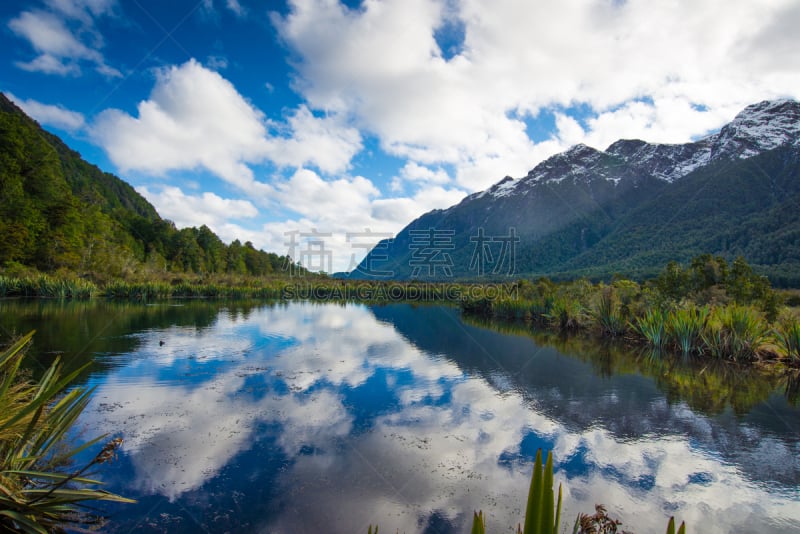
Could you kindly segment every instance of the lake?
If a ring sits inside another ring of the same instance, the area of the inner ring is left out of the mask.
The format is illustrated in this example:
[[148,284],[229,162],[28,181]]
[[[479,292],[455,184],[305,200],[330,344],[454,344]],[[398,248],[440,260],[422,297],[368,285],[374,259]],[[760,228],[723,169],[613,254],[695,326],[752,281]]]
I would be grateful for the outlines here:
[[382,305],[294,302],[273,304],[192,300],[155,303],[0,301],[0,327],[4,336],[37,328],[30,366],[35,374],[61,353],[69,368],[93,362],[80,381],[97,389],[79,423],[79,440],[107,433],[125,438],[117,459],[98,472],[109,490],[139,500],[135,505],[105,505],[109,532],[315,532],[366,533],[369,525],[380,524],[380,532],[469,532],[473,510],[483,510],[491,532],[511,532],[521,520],[536,449],[553,449],[556,484],[563,484],[566,532],[579,512],[591,513],[600,502],[632,532],[664,532],[670,514],[687,522],[689,532],[800,532],[800,409],[795,388],[778,378],[728,366],[658,357],[613,344],[528,331],[522,327],[492,327],[463,319],[455,307],[403,304]]

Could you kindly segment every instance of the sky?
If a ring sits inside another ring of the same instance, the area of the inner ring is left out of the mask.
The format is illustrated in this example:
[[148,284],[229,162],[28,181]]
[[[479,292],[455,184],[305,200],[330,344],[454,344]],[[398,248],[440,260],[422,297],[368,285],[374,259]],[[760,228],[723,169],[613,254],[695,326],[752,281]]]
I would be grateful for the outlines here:
[[431,209],[444,209],[508,176],[521,178],[539,162],[580,142],[602,150],[620,137],[670,143],[687,142],[717,130],[748,104],[771,98],[800,97],[800,1],[789,0],[417,0],[5,0],[0,3],[0,91],[93,164],[124,179],[179,227],[207,225],[228,243],[235,239],[300,260],[307,248],[324,246],[328,253],[309,256],[313,270],[340,271],[353,269],[370,247]]

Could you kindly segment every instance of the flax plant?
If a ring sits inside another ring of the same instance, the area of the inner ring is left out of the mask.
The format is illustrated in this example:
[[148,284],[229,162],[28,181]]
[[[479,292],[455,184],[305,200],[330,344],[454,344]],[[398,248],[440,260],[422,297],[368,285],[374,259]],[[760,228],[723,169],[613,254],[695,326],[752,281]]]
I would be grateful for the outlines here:
[[97,500],[128,502],[133,501],[97,488],[100,482],[86,476],[91,468],[111,460],[122,442],[119,438],[109,441],[95,458],[82,468],[72,469],[75,456],[100,442],[105,435],[76,448],[67,444],[66,435],[88,403],[93,390],[85,388],[66,389],[84,368],[62,377],[60,361],[56,361],[38,382],[26,380],[20,370],[25,348],[34,336],[32,331],[0,354],[0,529],[36,533],[44,533],[101,523],[103,519],[85,511],[85,502]]

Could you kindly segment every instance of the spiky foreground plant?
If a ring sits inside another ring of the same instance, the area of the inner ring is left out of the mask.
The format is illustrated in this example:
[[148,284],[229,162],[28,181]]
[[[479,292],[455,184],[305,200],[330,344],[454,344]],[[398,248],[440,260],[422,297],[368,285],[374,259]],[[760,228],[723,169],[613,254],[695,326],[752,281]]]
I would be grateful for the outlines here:
[[19,371],[25,348],[34,336],[32,331],[0,354],[0,530],[11,530],[35,533],[44,533],[62,530],[66,527],[100,522],[99,518],[84,511],[83,504],[87,501],[100,500],[127,502],[135,501],[95,488],[100,482],[83,476],[94,466],[111,460],[122,441],[118,438],[110,441],[92,461],[81,469],[68,470],[77,454],[100,442],[105,435],[76,448],[65,447],[65,436],[89,401],[92,389],[76,388],[64,393],[65,389],[85,367],[62,378],[60,361],[56,361],[38,382],[22,379]]
[[[553,487],[553,466],[552,451],[548,452],[546,463],[542,465],[542,450],[538,449],[536,457],[527,501],[524,528],[518,524],[517,534],[558,534],[561,519],[562,489],[559,484],[558,497],[556,502]],[[596,512],[592,517],[585,514],[579,514],[573,528],[573,534],[595,534],[617,532],[617,527],[622,523],[607,516],[605,507],[601,505],[596,505]],[[481,510],[473,514],[471,534],[486,534],[486,520]],[[670,517],[666,534],[676,534],[674,517]],[[368,534],[378,534],[378,526],[369,525]],[[685,534],[685,526],[683,521],[678,529],[677,534]]]

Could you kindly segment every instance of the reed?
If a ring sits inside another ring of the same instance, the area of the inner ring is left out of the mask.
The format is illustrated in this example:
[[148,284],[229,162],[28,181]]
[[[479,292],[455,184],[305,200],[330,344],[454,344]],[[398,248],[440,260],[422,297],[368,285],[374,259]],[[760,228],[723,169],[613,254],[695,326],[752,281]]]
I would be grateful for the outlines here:
[[34,276],[28,276],[20,278],[0,275],[0,297],[33,297],[67,299],[90,299],[97,293],[97,287],[91,282],[83,279],[59,278],[43,274]]
[[493,315],[499,318],[509,320],[514,320],[518,321],[523,320],[528,320],[532,318],[530,311],[530,304],[519,299],[507,298],[497,299],[493,304]]

